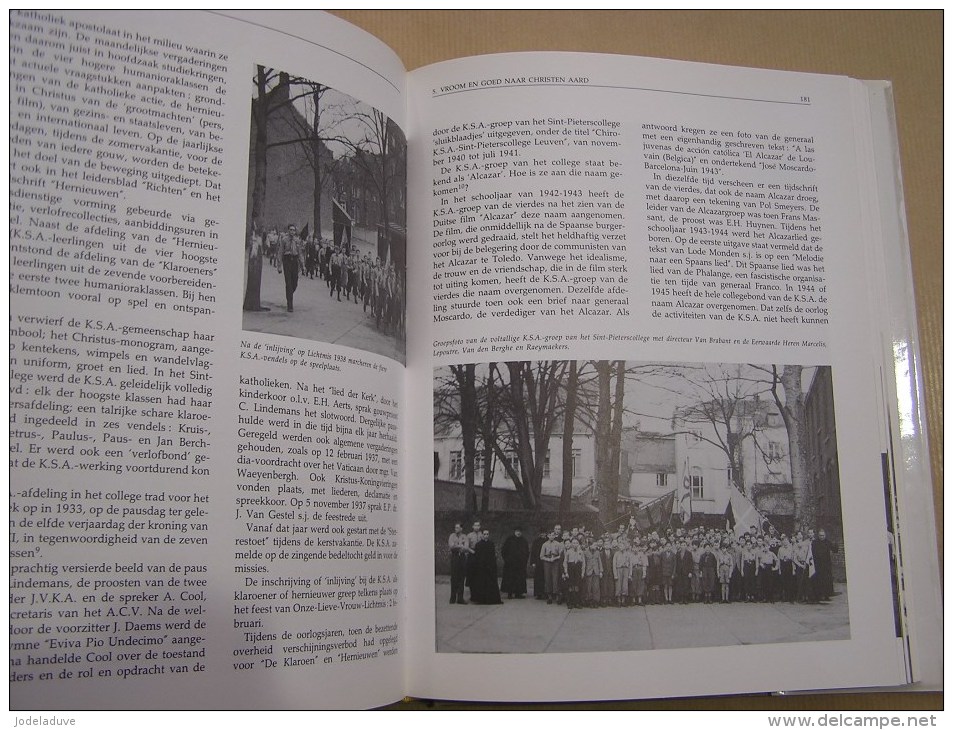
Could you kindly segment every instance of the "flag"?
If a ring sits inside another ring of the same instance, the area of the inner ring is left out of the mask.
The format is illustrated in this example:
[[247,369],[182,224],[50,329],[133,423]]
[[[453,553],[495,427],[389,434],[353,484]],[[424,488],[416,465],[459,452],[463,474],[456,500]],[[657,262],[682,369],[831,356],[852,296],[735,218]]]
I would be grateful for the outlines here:
[[672,513],[675,502],[675,491],[672,491],[639,507],[632,517],[638,530],[644,532],[658,527],[664,523]]
[[755,526],[757,530],[761,531],[763,527],[762,523],[764,519],[751,500],[740,491],[733,483],[729,482],[728,486],[729,498],[725,513],[725,518],[729,527],[737,535],[749,532],[751,527]]
[[689,463],[686,458],[684,466],[683,487],[679,498],[678,507],[679,515],[683,524],[689,522],[692,517],[692,488]]
[[309,236],[309,224],[307,221],[304,226],[300,232],[299,236],[301,240],[307,240]]
[[732,532],[736,523],[730,499],[729,498],[725,511],[724,515],[726,522],[725,528],[726,532]]

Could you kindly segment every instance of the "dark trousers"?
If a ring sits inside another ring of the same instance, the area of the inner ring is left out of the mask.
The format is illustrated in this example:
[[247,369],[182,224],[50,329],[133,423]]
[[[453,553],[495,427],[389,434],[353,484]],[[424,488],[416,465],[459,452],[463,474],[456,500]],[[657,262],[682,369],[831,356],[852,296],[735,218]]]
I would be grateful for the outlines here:
[[298,257],[294,255],[289,255],[285,254],[282,259],[283,274],[285,279],[285,283],[286,299],[288,310],[293,310],[293,296],[298,284],[299,270],[299,264]]
[[775,573],[772,569],[762,567],[761,571],[759,574],[759,579],[761,598],[764,601],[773,601],[775,598]]
[[808,567],[803,567],[797,575],[798,581],[798,599],[803,602],[814,602],[815,598],[813,589],[813,585]]
[[466,574],[466,567],[467,559],[466,554],[460,551],[451,551],[451,592],[450,603],[460,603],[464,602],[464,589]]
[[554,599],[559,592],[559,586],[561,570],[560,561],[543,561],[544,573],[545,591],[549,599]]
[[781,565],[780,580],[780,591],[782,600],[792,602],[796,599],[796,586],[793,563],[788,560],[782,560]]
[[745,598],[749,600],[754,600],[759,598],[759,580],[756,571],[756,565],[755,561],[744,561],[744,586]]

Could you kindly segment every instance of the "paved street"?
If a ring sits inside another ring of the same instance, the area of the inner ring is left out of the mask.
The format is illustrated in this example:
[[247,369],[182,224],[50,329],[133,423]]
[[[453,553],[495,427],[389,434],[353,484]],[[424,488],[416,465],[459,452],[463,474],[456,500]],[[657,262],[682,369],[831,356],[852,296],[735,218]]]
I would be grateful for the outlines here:
[[[263,265],[261,289],[261,304],[269,311],[255,312],[243,312],[243,330],[265,332],[343,345],[387,356],[405,362],[405,344],[378,328],[370,311],[365,313],[361,304],[349,301],[342,295],[340,302],[330,296],[326,282],[317,278],[311,280],[302,270],[294,300],[294,312],[287,313],[283,277],[266,259]],[[366,252],[376,256],[376,249],[372,252],[371,243],[356,234],[354,242],[362,254]]]
[[835,584],[836,594],[829,604],[752,603],[667,605],[622,608],[572,609],[535,600],[530,594],[524,599],[505,600],[502,605],[449,605],[449,577],[438,576],[436,586],[437,652],[508,653],[548,653],[622,651],[849,639],[850,634],[846,585]]

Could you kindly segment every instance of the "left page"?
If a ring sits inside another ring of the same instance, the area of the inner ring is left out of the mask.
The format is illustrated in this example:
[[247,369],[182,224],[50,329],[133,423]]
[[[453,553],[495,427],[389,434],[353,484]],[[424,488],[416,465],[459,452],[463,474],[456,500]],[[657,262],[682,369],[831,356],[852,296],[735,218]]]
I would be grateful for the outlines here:
[[10,703],[13,710],[192,709],[303,709],[377,706],[402,697],[397,556],[400,412],[404,382],[405,160],[403,68],[390,50],[365,33],[322,13],[100,12],[21,11],[10,14],[11,247],[10,262]]

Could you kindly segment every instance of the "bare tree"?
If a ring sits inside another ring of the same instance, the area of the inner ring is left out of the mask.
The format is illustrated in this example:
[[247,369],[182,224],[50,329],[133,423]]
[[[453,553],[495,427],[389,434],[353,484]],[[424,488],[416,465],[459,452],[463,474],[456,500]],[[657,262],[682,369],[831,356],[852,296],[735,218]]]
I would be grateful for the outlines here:
[[314,235],[320,239],[322,230],[322,214],[321,205],[326,176],[329,166],[333,167],[333,161],[325,143],[339,138],[322,127],[322,114],[323,98],[330,88],[317,82],[296,78],[294,82],[302,87],[302,97],[304,113],[300,118],[296,115],[289,115],[290,123],[294,125],[296,133],[300,140],[301,148],[313,174],[313,214],[312,219]]
[[626,375],[626,363],[623,359],[615,362],[615,390],[613,398],[612,417],[610,432],[609,465],[612,484],[611,486],[612,498],[610,503],[604,507],[600,506],[604,524],[614,521],[617,515],[620,486],[621,442],[623,428],[624,402]]
[[[691,387],[689,392],[696,394],[695,402],[676,410],[672,433],[690,433],[696,438],[714,445],[724,452],[732,475],[732,482],[742,493],[746,493],[743,452],[744,444],[749,439],[755,440],[763,424],[762,413],[763,407],[758,397],[764,388],[763,384],[746,377],[741,370],[741,366],[727,367],[706,366],[702,367],[675,367],[675,374]],[[706,428],[694,429],[696,425]]]
[[496,374],[497,370],[496,362],[489,362],[488,367],[488,374],[479,392],[482,406],[479,410],[482,417],[478,420],[482,444],[482,454],[483,474],[480,509],[482,515],[489,510],[490,491],[495,471],[494,465],[496,461],[493,446],[497,436],[502,419],[502,414],[498,406],[499,397]]
[[[489,363],[486,373],[478,373],[476,364],[450,365],[449,376],[436,383],[434,393],[435,427],[459,428],[462,441],[462,459],[465,509],[472,514],[478,511],[484,515],[489,509],[490,490],[493,482],[495,456],[493,443],[499,438],[502,410],[499,406],[501,385],[497,376],[496,363]],[[482,486],[478,508],[476,490],[477,454],[481,455],[482,471]]]
[[[802,377],[803,365],[784,365],[779,374],[777,365],[771,365],[770,393],[779,409],[788,434],[789,453],[792,485],[795,505],[795,518],[803,528],[813,528],[816,520],[816,503],[811,489],[810,476],[807,460],[807,448],[808,442],[806,430],[805,395],[802,389]],[[783,402],[778,391],[779,384],[784,392]]]
[[621,449],[621,438],[623,425],[626,366],[624,361],[595,361],[598,394],[595,423],[595,454],[596,480],[600,517],[604,525],[615,520],[618,508],[619,486],[619,473]]
[[394,222],[404,224],[404,220],[392,221],[391,210],[400,211],[405,208],[398,204],[398,196],[402,194],[406,186],[406,141],[402,132],[383,112],[373,109],[368,113],[359,113],[353,117],[361,123],[364,133],[359,140],[345,140],[353,152],[352,158],[357,166],[365,172],[379,200],[379,221],[386,235],[390,237],[390,224]]
[[251,111],[255,135],[254,152],[254,172],[251,211],[246,228],[245,253],[247,262],[247,280],[243,308],[247,311],[261,311],[261,283],[263,250],[259,242],[254,240],[260,229],[266,193],[269,101],[269,85],[277,75],[274,69],[268,69],[258,64],[255,81],[256,89],[256,96],[252,101]]
[[579,380],[579,371],[577,361],[570,361],[569,366],[569,373],[566,391],[563,421],[562,464],[562,480],[559,510],[560,519],[565,520],[571,508],[573,473],[573,447]]
[[317,128],[298,121],[297,114],[286,114],[282,116],[291,126],[291,136],[277,140],[270,139],[269,129],[272,118],[279,112],[313,96],[315,104],[315,126],[319,123],[320,95],[328,88],[258,64],[254,81],[255,89],[251,110],[254,134],[253,153],[253,178],[250,215],[247,223],[245,250],[248,263],[245,295],[243,309],[247,311],[261,311],[262,246],[255,244],[253,230],[260,231],[267,195],[268,151],[274,148],[289,145],[301,145],[304,151],[313,153],[315,172],[316,225],[320,225],[320,148],[324,144]]
[[494,453],[515,487],[525,508],[536,511],[541,507],[542,483],[545,472],[550,440],[560,416],[558,405],[563,378],[568,365],[567,361],[544,361],[530,362],[506,362],[506,370],[497,369],[502,381],[505,372],[505,404],[501,402],[501,424],[498,435],[492,442]]
[[451,365],[451,370],[456,380],[460,401],[459,418],[463,443],[463,452],[465,509],[472,513],[476,511],[475,482],[475,470],[476,440],[479,416],[477,409],[477,404],[475,378],[475,364]]

